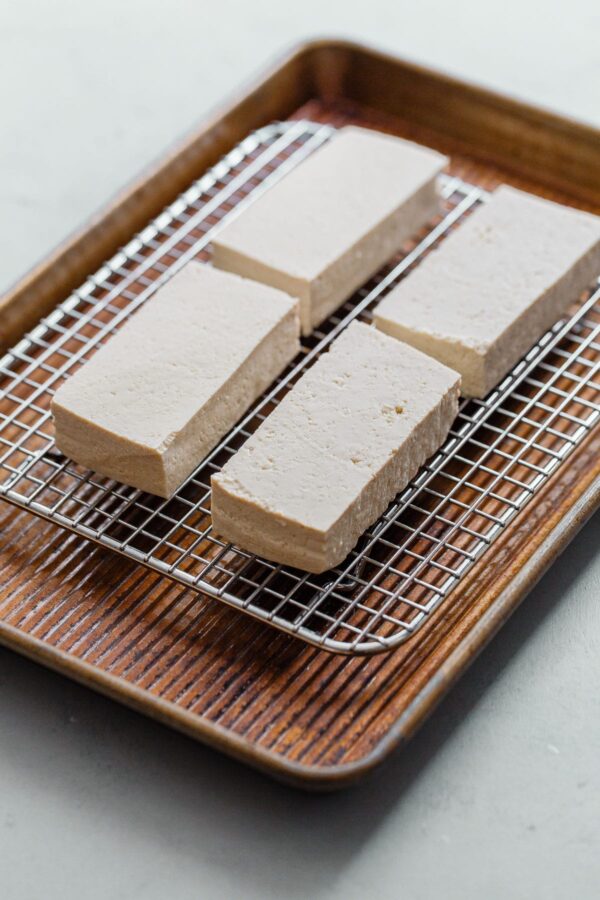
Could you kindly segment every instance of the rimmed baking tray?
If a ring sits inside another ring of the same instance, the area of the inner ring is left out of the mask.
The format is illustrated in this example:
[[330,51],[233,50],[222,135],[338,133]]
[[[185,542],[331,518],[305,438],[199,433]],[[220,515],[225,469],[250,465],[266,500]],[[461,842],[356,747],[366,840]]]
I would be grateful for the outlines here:
[[[554,380],[560,409],[576,420],[536,451],[557,449],[556,440],[577,435],[564,460],[549,469],[528,500],[526,520],[517,507],[480,565],[476,560],[445,603],[423,623],[418,636],[381,660],[335,659],[268,630],[133,565],[116,559],[23,514],[6,510],[0,572],[3,583],[0,632],[5,642],[184,730],[297,783],[329,786],[355,779],[416,727],[452,678],[456,677],[595,505],[598,497],[597,429],[593,418],[581,432],[582,412],[592,408],[587,394],[575,411],[566,407],[571,388]],[[324,42],[296,50],[249,95],[194,137],[107,213],[101,225],[72,242],[59,257],[32,275],[5,299],[0,318],[7,340],[17,336],[67,294],[100,260],[110,256],[165,200],[175,200],[183,173],[201,178],[216,144],[223,151],[223,133],[238,138],[241,130],[283,116],[331,125],[354,120],[415,138],[452,154],[451,190],[480,192],[504,179],[572,203],[575,197],[592,209],[598,200],[598,144],[595,132],[352,45]],[[587,351],[567,373],[571,386],[587,376],[595,361],[594,302],[579,310],[564,335],[560,325],[546,343],[569,337],[571,348],[551,345],[550,378],[573,356],[573,342]],[[135,218],[133,198],[145,205],[143,222]],[[530,179],[537,168],[545,183]]]

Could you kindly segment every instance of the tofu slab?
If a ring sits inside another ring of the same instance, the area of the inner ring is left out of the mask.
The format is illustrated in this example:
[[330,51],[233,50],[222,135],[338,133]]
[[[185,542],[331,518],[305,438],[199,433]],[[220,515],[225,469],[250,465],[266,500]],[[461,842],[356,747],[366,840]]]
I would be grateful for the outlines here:
[[600,274],[600,218],[503,186],[497,189],[488,203],[483,204],[385,298],[375,310],[374,319],[377,328],[425,352],[461,373],[463,394],[483,398]]
[[213,261],[216,266],[279,288],[300,299],[302,331],[307,335],[400,249],[403,243],[433,217],[440,209],[435,179],[448,160],[435,152],[398,138],[354,127],[343,129],[246,209],[217,236],[213,243]]
[[397,493],[414,477],[422,463],[441,446],[457,413],[460,376],[425,355],[361,323],[352,323],[300,380],[269,417],[212,480],[212,519],[215,532],[238,546],[274,561],[319,574],[343,561],[366,528],[380,516]]
[[52,405],[57,446],[66,456],[104,475],[162,497],[169,497],[292,359],[299,350],[298,302],[284,293],[198,263],[190,263],[150,298],[122,329],[56,392]]

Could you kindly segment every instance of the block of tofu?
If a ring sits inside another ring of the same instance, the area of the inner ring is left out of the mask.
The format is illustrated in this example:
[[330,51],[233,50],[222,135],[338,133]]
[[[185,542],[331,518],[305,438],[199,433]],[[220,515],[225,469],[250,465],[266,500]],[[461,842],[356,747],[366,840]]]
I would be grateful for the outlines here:
[[435,178],[447,162],[446,158],[433,151],[401,139],[355,127],[346,127],[339,132],[252,204],[218,234],[213,243],[213,261],[216,266],[276,287],[300,299],[302,331],[307,335],[399,250],[408,237],[414,234],[440,210]]
[[463,394],[483,398],[600,274],[600,218],[502,186],[394,289],[375,309],[374,322],[379,329],[425,352],[461,373]]
[[308,370],[268,418],[212,480],[212,520],[215,533],[260,556],[318,574],[342,562],[366,528],[380,516],[397,493],[414,477],[422,463],[441,446],[457,413],[460,376],[425,355],[361,323],[352,323],[327,352]]
[[63,454],[104,475],[162,497],[169,497],[299,351],[298,301],[279,291],[192,261],[154,294],[120,331],[56,392],[52,404],[56,444]]

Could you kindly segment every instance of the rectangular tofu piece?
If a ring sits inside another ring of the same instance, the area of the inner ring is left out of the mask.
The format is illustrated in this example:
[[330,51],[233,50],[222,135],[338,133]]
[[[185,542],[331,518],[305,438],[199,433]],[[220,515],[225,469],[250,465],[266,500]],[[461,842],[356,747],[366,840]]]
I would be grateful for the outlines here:
[[56,444],[63,454],[104,475],[162,497],[169,497],[294,357],[299,349],[298,301],[279,291],[193,261],[160,288],[117,334],[56,391],[52,404]]
[[216,266],[279,288],[300,299],[302,331],[306,336],[398,251],[406,240],[440,211],[435,178],[447,162],[446,158],[435,152],[398,138],[354,127],[343,129],[252,204],[222,230],[213,242],[213,261]]
[[266,420],[212,480],[212,529],[230,542],[267,559],[317,574],[342,562],[368,526],[378,519],[390,502],[418,472],[420,466],[441,446],[457,413],[460,379],[457,373],[368,326],[355,321],[333,344],[330,350],[309,369]]
[[395,288],[375,309],[374,322],[379,329],[425,352],[461,373],[463,394],[483,398],[600,274],[600,218],[502,186]]

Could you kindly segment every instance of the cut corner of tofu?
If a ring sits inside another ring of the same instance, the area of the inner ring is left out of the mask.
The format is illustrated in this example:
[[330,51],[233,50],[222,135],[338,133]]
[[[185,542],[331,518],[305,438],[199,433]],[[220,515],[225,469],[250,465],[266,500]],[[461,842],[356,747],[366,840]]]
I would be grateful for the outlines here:
[[215,269],[247,281],[262,285],[269,290],[275,290],[287,297],[294,305],[299,324],[299,333],[305,336],[312,331],[310,306],[311,298],[310,284],[303,278],[279,270],[240,252],[225,240],[221,241],[217,236],[212,243],[212,264]]
[[353,124],[348,124],[342,126],[336,130],[330,141],[338,140],[345,135],[350,135],[363,136],[369,139],[374,139],[392,144],[400,145],[408,149],[412,149],[418,155],[422,157],[428,156],[431,160],[435,160],[441,170],[449,165],[450,161],[449,157],[427,145],[416,141],[374,128]]
[[314,574],[320,574],[331,569],[335,565],[341,563],[349,551],[344,545],[336,548],[336,530],[334,526],[321,530],[276,514],[239,490],[239,486],[230,481],[222,471],[211,476],[211,511],[213,532],[220,538],[260,557]]
[[75,461],[82,466],[128,486],[168,499],[180,485],[176,482],[180,472],[170,471],[166,461],[166,454],[158,448],[140,444],[114,434],[110,434],[103,428],[85,419],[53,398],[51,409],[55,434],[55,446],[66,457]]
[[459,381],[460,393],[466,396],[479,396],[469,392],[472,386],[477,387],[484,377],[482,357],[475,349],[466,347],[460,342],[453,343],[445,339],[438,339],[430,332],[406,328],[391,316],[387,316],[382,303],[373,313],[373,326],[379,332],[402,343],[406,347],[410,347],[454,372]]
[[382,303],[373,313],[373,325],[381,333],[400,342],[405,346],[411,347],[456,373],[459,380],[460,394],[467,398],[484,398],[495,383],[496,373],[489,370],[487,363],[489,351],[469,346],[461,341],[453,341],[446,337],[438,337],[429,330],[420,330],[416,327],[408,328],[387,313]]

